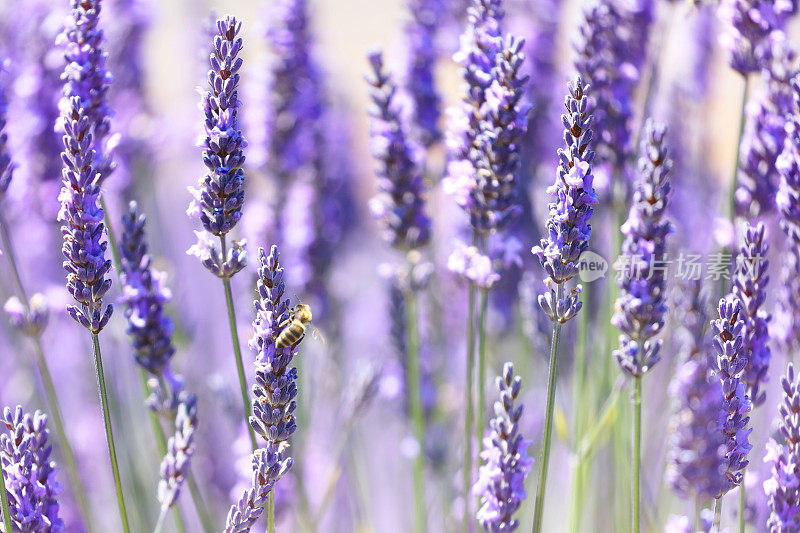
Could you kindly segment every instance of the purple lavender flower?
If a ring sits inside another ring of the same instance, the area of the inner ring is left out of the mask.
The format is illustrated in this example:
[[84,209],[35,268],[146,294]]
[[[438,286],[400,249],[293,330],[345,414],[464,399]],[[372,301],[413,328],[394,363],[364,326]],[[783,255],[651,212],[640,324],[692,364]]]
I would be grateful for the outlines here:
[[251,487],[244,491],[238,501],[231,507],[227,516],[224,533],[245,533],[249,531],[260,517],[267,502],[268,497],[276,482],[291,468],[292,458],[285,458],[285,443],[269,442],[264,447],[255,451],[252,456],[253,471]]
[[263,248],[259,249],[260,266],[257,287],[259,299],[254,302],[256,314],[253,324],[254,333],[249,346],[257,353],[256,366],[256,383],[253,389],[251,425],[256,432],[269,442],[286,442],[296,429],[295,415],[297,390],[297,369],[289,366],[298,350],[298,344],[284,348],[282,353],[276,352],[276,341],[290,316],[289,300],[283,298],[285,289],[284,270],[279,263],[279,253],[276,246],[272,246],[268,256]]
[[721,37],[720,42],[730,55],[728,64],[736,71],[745,76],[768,65],[771,52],[771,39],[775,31],[783,28],[788,13],[792,11],[791,2],[784,0],[724,0],[719,6],[719,18],[723,20],[727,31]]
[[617,171],[623,168],[631,152],[633,105],[633,92],[639,81],[646,57],[647,43],[653,16],[653,0],[637,0],[625,3],[614,0],[597,0],[585,9],[583,21],[579,29],[579,37],[574,46],[577,57],[575,63],[578,73],[593,88],[595,125],[598,132],[595,147],[598,155],[597,164],[609,164]]
[[[208,74],[209,87],[203,95],[202,106],[205,116],[205,136],[203,158],[207,171],[205,177],[199,181],[198,188],[190,188],[193,198],[188,213],[199,218],[206,232],[222,238],[239,222],[244,196],[244,173],[242,169],[245,159],[243,151],[246,142],[239,128],[238,113],[241,102],[238,97],[239,71],[243,63],[238,55],[242,48],[242,40],[238,36],[242,24],[233,17],[227,16],[217,21],[217,29],[210,58],[211,67]],[[243,244],[236,245],[229,251],[217,251],[210,239],[198,234],[198,244],[190,250],[190,254],[197,255],[208,269],[217,276],[230,277],[244,267]]]
[[667,482],[677,494],[685,498],[692,496],[700,502],[714,498],[722,488],[722,458],[719,451],[724,444],[723,434],[718,431],[717,425],[722,402],[722,391],[719,381],[711,372],[710,345],[704,332],[708,323],[707,297],[701,292],[701,282],[697,281],[682,287],[683,300],[677,307],[681,320],[681,327],[676,336],[680,342],[680,360],[669,389],[673,406],[667,468],[665,476]]
[[589,113],[588,87],[579,76],[574,84],[568,83],[569,92],[565,99],[566,113],[561,116],[565,129],[564,138],[567,148],[558,150],[559,164],[555,183],[547,189],[547,193],[556,197],[556,201],[549,204],[550,215],[546,223],[548,237],[532,248],[532,254],[538,258],[548,277],[544,282],[548,290],[538,298],[540,306],[553,321],[564,323],[578,313],[583,304],[579,301],[580,285],[565,295],[559,295],[553,285],[560,286],[578,273],[578,259],[587,248],[591,232],[589,221],[593,213],[593,208],[598,202],[593,186],[592,163],[595,154],[589,147],[594,135],[591,129],[592,117]]
[[163,509],[168,509],[176,502],[190,470],[191,459],[195,451],[195,431],[197,424],[197,408],[195,395],[183,392],[180,396],[175,422],[175,434],[169,438],[167,445],[167,453],[160,464],[160,480],[158,486],[158,499]]
[[10,184],[15,167],[8,148],[8,135],[6,128],[8,109],[7,86],[8,81],[7,64],[7,60],[0,60],[0,202],[4,198]]
[[736,192],[736,210],[738,215],[744,217],[755,217],[773,210],[779,175],[776,169],[776,162],[784,145],[786,134],[785,128],[786,116],[792,110],[792,93],[790,81],[796,70],[796,51],[783,32],[777,32],[772,38],[772,59],[770,68],[763,68],[764,84],[748,103],[746,109],[747,117],[742,139],[738,173],[738,186]]
[[384,239],[394,247],[407,251],[417,249],[426,245],[430,237],[431,222],[424,210],[425,204],[423,179],[418,165],[419,149],[408,137],[407,128],[395,103],[396,87],[389,74],[384,71],[382,53],[374,52],[368,55],[373,74],[367,80],[371,87],[370,94],[373,104],[371,111],[371,144],[373,156],[379,164],[377,172],[379,177],[378,186],[379,194],[369,202],[372,213],[381,226]]
[[63,264],[67,274],[67,289],[79,305],[71,305],[67,307],[70,316],[93,333],[99,333],[111,317],[113,306],[109,304],[103,309],[103,297],[111,286],[111,280],[105,277],[111,266],[111,261],[105,259],[107,243],[102,240],[105,227],[103,222],[104,212],[98,205],[100,190],[98,173],[94,166],[95,154],[91,148],[93,139],[90,122],[82,101],[77,95],[70,99],[70,108],[62,111],[64,130],[62,159],[64,166],[62,174],[63,184],[59,199],[61,206],[58,219],[62,224],[61,231],[63,238],[62,252],[66,259]]
[[668,204],[671,187],[669,182],[672,165],[665,140],[666,130],[665,125],[648,120],[645,126],[639,162],[640,180],[635,191],[628,218],[620,229],[625,236],[620,256],[632,269],[619,279],[620,294],[615,306],[616,310],[611,321],[620,331],[620,348],[613,353],[621,368],[631,376],[643,376],[660,360],[661,339],[652,340],[663,329],[666,312],[666,286],[665,271],[662,267],[667,248],[666,237],[675,230],[670,221],[664,218]]
[[734,279],[733,294],[741,302],[744,325],[744,344],[743,349],[748,361],[742,379],[747,386],[747,393],[754,408],[765,402],[766,393],[759,390],[760,384],[768,380],[767,375],[771,354],[768,344],[769,338],[768,324],[770,316],[762,306],[766,299],[766,287],[770,278],[766,275],[769,263],[766,258],[769,247],[764,239],[765,229],[764,225],[760,223],[754,227],[748,224],[743,245],[737,258],[737,266]]
[[531,468],[533,461],[526,452],[531,442],[524,440],[519,431],[519,423],[524,406],[516,403],[521,387],[521,378],[514,375],[513,364],[509,362],[504,365],[502,376],[497,377],[497,385],[500,395],[494,406],[495,418],[490,420],[491,433],[484,441],[484,448],[480,455],[484,462],[479,471],[479,477],[473,490],[480,497],[481,507],[477,514],[477,519],[487,532],[508,532],[516,530],[519,524],[513,516],[527,495],[524,485],[524,481]]
[[106,179],[113,169],[109,147],[104,144],[110,129],[110,120],[113,113],[108,105],[106,97],[113,78],[106,69],[107,53],[102,49],[105,42],[104,31],[98,27],[101,8],[101,0],[71,0],[72,11],[71,20],[57,40],[57,44],[63,45],[66,64],[61,78],[64,84],[63,97],[59,105],[63,121],[70,111],[72,97],[80,98],[80,105],[89,121],[93,142],[94,157],[93,166],[96,170],[98,186]]
[[52,446],[48,441],[47,416],[38,410],[32,416],[24,413],[21,405],[12,411],[8,406],[4,409],[2,422],[8,431],[0,436],[0,461],[2,461],[5,486],[8,493],[10,516],[14,530],[23,533],[45,532],[52,533],[64,530],[64,524],[59,517],[59,505],[56,498],[61,491],[61,486],[56,480],[57,471],[55,462],[51,460]]
[[794,354],[800,347],[800,330],[794,326],[800,316],[800,145],[796,140],[800,130],[800,76],[795,76],[790,83],[793,95],[793,110],[787,117],[784,145],[776,164],[781,177],[776,200],[781,217],[780,222],[781,227],[788,238],[788,245],[782,270],[782,297],[779,302],[780,308],[776,322],[779,337],[786,353]]
[[434,72],[438,54],[436,43],[436,37],[445,9],[444,0],[405,0],[411,19],[405,28],[408,51],[408,60],[404,85],[413,102],[413,135],[424,147],[429,147],[441,139],[442,134],[438,126],[440,115],[441,99],[436,88]]
[[166,286],[164,273],[151,269],[151,258],[147,251],[147,244],[145,230],[146,217],[139,212],[136,202],[130,202],[128,213],[122,218],[123,230],[120,246],[121,280],[123,287],[121,300],[126,305],[125,314],[128,321],[127,333],[131,339],[137,363],[154,375],[160,375],[169,363],[175,352],[172,342],[173,322],[164,312],[164,306],[171,298],[171,293]]
[[715,496],[719,498],[733,488],[740,485],[743,479],[743,471],[749,462],[747,456],[752,447],[749,442],[749,436],[752,430],[748,425],[750,419],[751,403],[746,391],[746,385],[742,379],[747,363],[747,355],[744,349],[744,336],[745,320],[740,316],[742,309],[740,300],[730,295],[720,300],[718,309],[720,318],[711,321],[714,338],[713,343],[717,356],[714,362],[714,371],[721,382],[722,394],[722,406],[719,412],[718,428],[724,438],[723,477],[722,487]]
[[46,327],[49,320],[49,307],[44,296],[40,293],[35,293],[30,298],[28,307],[21,300],[15,296],[8,299],[4,306],[4,310],[8,314],[11,325],[18,330],[31,337],[39,337]]
[[770,514],[767,524],[772,533],[800,530],[800,450],[800,380],[796,379],[792,363],[789,362],[786,375],[782,377],[783,400],[779,408],[780,417],[779,422],[780,433],[785,440],[785,444],[780,444],[773,438],[767,444],[767,453],[763,461],[772,464],[771,477],[762,484],[768,499]]

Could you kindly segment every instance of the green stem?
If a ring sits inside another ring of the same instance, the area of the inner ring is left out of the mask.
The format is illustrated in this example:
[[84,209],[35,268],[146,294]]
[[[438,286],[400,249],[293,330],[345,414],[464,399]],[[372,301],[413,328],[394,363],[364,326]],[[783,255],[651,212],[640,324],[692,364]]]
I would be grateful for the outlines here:
[[476,287],[470,283],[468,293],[467,351],[466,358],[465,415],[464,457],[463,474],[463,492],[464,500],[463,531],[468,532],[470,521],[470,502],[472,461],[472,440],[473,396],[475,337],[475,313]]
[[[739,533],[745,533],[745,515],[746,505],[745,490],[744,481],[741,482],[739,489],[739,510],[738,514],[739,524]],[[744,469],[742,473],[744,480]]]
[[418,450],[414,458],[413,469],[413,475],[415,506],[415,530],[419,533],[426,531],[427,522],[424,489],[425,423],[421,397],[421,378],[419,354],[418,317],[416,295],[409,291],[406,295],[407,321],[409,381],[408,388],[410,412],[413,432],[418,445]]
[[632,494],[633,532],[639,533],[640,529],[640,472],[641,450],[641,428],[642,376],[635,376],[634,409],[633,434],[634,461],[633,465]]
[[[541,533],[547,475],[551,443],[553,415],[555,400],[557,361],[560,332],[562,324],[556,320],[554,325],[549,367],[545,425],[540,464],[540,469],[534,508],[533,533]],[[563,299],[563,284],[557,284],[556,301]]]
[[8,497],[5,485],[5,479],[4,481],[5,474],[2,466],[2,462],[0,460],[0,503],[2,510],[2,514],[4,527],[4,531],[13,532],[12,527]]
[[268,527],[268,533],[275,533],[275,495],[273,489],[269,494],[268,499],[268,515],[267,519]]
[[481,289],[480,309],[478,327],[478,366],[477,395],[475,431],[476,440],[479,450],[481,446],[485,421],[485,404],[486,368],[487,364],[486,357],[486,328],[485,328],[489,294],[487,289]]
[[[67,472],[69,478],[88,533],[92,533],[93,522],[90,512],[85,490],[81,482],[78,472],[77,463],[71,446],[67,438],[53,380],[44,352],[40,336],[31,336],[34,346],[35,357],[38,370],[49,406],[50,418],[55,425]],[[30,301],[20,275],[13,247],[4,217],[0,214],[0,236],[10,264],[19,294],[26,308],[30,310]]]
[[718,497],[715,501],[714,512],[714,524],[713,531],[720,531],[721,520],[722,502],[722,497]]
[[[258,448],[254,430],[250,424],[251,407],[249,398],[247,382],[245,373],[236,322],[230,279],[222,277],[225,293],[228,317],[237,369],[245,415],[245,424],[248,430],[253,452]],[[220,236],[222,256],[223,260],[227,255],[227,246],[225,234]]]
[[108,397],[106,389],[104,373],[99,341],[97,333],[92,333],[92,340],[99,393],[102,409],[106,436],[115,484],[116,493],[120,515],[124,532],[129,533],[130,530],[124,500],[113,435],[112,424],[109,412],[108,403]]

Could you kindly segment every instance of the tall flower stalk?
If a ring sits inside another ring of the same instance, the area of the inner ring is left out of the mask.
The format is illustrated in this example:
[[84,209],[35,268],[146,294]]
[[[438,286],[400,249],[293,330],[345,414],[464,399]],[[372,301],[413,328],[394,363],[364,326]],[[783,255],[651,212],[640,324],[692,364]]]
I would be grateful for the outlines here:
[[659,361],[662,339],[653,339],[663,329],[666,312],[666,282],[665,275],[666,237],[675,230],[665,216],[671,187],[669,181],[672,164],[667,152],[665,126],[648,120],[645,126],[638,168],[640,174],[627,220],[621,228],[625,238],[622,245],[621,258],[626,266],[619,281],[620,293],[611,322],[620,330],[620,347],[613,353],[621,369],[634,378],[634,391],[632,509],[632,532],[638,533],[641,527],[640,504],[642,378]]
[[579,297],[582,288],[580,284],[568,290],[564,285],[577,275],[580,256],[587,249],[591,232],[590,219],[598,202],[593,186],[592,164],[595,154],[589,147],[593,138],[591,127],[593,117],[590,113],[588,93],[590,88],[578,77],[574,84],[569,82],[565,103],[566,113],[562,115],[566,148],[558,151],[559,163],[555,183],[548,188],[547,192],[555,197],[555,201],[549,204],[549,217],[546,223],[548,237],[532,248],[532,252],[539,260],[547,275],[545,281],[546,291],[537,298],[541,308],[554,323],[549,368],[544,434],[532,529],[534,533],[541,533],[552,430],[555,395],[558,349],[562,325],[578,314],[582,306]]
[[[241,102],[238,97],[239,74],[243,61],[238,55],[244,45],[238,35],[242,25],[235,17],[227,16],[217,20],[210,58],[207,90],[203,93],[202,106],[205,118],[205,139],[203,145],[203,159],[208,171],[196,188],[190,188],[193,198],[187,213],[200,219],[204,230],[196,232],[199,241],[186,252],[197,257],[210,272],[221,279],[224,287],[229,325],[246,421],[250,415],[250,404],[237,326],[230,279],[247,265],[243,241],[235,242],[228,248],[227,235],[240,220],[244,194],[244,172],[242,168],[245,158],[243,151],[246,142],[239,127],[238,115]],[[253,451],[257,448],[255,433],[247,424]],[[218,237],[219,245],[215,243],[214,237]]]
[[371,110],[371,146],[373,156],[377,162],[378,195],[371,200],[370,208],[381,229],[383,240],[404,255],[404,264],[397,270],[393,283],[401,291],[406,312],[405,325],[408,372],[406,380],[411,427],[419,448],[414,458],[413,475],[415,506],[415,529],[421,532],[427,529],[424,471],[425,423],[421,394],[420,350],[417,301],[418,295],[427,285],[427,265],[422,259],[421,251],[430,241],[431,222],[425,211],[425,188],[419,163],[421,148],[410,139],[408,129],[396,100],[397,87],[390,74],[385,71],[381,52],[373,52],[369,57],[371,72],[367,79],[370,86]]
[[107,243],[102,240],[104,232],[104,213],[98,204],[100,189],[97,171],[94,167],[94,152],[91,148],[92,135],[83,100],[77,96],[70,98],[70,107],[62,111],[62,118],[64,128],[62,160],[64,164],[62,176],[63,185],[59,198],[61,205],[59,219],[62,223],[64,267],[67,272],[67,288],[77,304],[66,307],[70,316],[91,333],[98,386],[103,414],[105,431],[114,478],[117,498],[123,529],[127,533],[129,529],[121,481],[118,467],[100,346],[98,335],[110,318],[114,308],[110,303],[103,307],[103,297],[111,286],[111,280],[105,277],[111,267],[111,261],[105,259]]
[[[13,326],[19,331],[30,338],[33,343],[36,363],[45,394],[56,429],[69,479],[86,526],[91,533],[92,522],[85,490],[78,474],[77,462],[65,431],[59,403],[49,366],[45,354],[41,336],[48,322],[49,310],[44,297],[38,293],[29,298],[23,282],[6,220],[0,208],[0,241],[10,263],[19,298],[13,297],[6,302],[4,308]],[[7,105],[5,86],[0,88],[0,202],[2,202],[9,186],[15,167],[7,147],[6,119]]]
[[714,370],[722,385],[722,405],[720,410],[718,428],[724,438],[721,486],[715,497],[715,525],[719,530],[722,497],[732,489],[742,484],[744,476],[743,472],[748,463],[747,455],[752,448],[749,442],[749,435],[752,430],[748,427],[751,404],[743,378],[748,361],[744,347],[745,321],[742,315],[742,304],[734,295],[721,299],[718,307],[719,319],[711,321],[714,338],[713,343],[717,356],[714,362]]

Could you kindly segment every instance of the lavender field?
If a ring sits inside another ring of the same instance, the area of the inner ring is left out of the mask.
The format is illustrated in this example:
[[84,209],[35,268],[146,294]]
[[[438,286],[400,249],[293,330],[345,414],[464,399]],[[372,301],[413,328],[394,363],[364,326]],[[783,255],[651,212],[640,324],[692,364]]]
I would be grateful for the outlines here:
[[473,532],[591,533],[800,532],[800,372],[792,368],[800,353],[800,28],[797,0],[235,0],[0,0],[0,499],[0,533]]

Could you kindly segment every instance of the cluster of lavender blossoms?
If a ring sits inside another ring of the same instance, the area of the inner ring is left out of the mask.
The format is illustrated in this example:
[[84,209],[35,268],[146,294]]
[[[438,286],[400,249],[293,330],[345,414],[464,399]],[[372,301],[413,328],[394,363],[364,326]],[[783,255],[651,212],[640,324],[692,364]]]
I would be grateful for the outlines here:
[[289,439],[296,430],[295,411],[297,407],[297,368],[289,366],[298,350],[297,344],[284,348],[282,353],[276,352],[276,341],[290,315],[289,300],[284,298],[285,287],[284,270],[279,263],[279,251],[273,245],[268,255],[263,248],[259,249],[260,264],[257,285],[258,300],[254,302],[256,313],[253,323],[254,333],[249,345],[256,353],[256,382],[253,388],[251,426],[266,442],[265,446],[254,451],[252,456],[253,476],[251,487],[244,491],[239,501],[231,507],[227,520],[225,532],[247,532],[261,515],[274,484],[292,467],[293,459],[288,457]]
[[657,266],[662,263],[667,250],[666,237],[675,230],[665,215],[671,189],[669,180],[672,167],[665,140],[666,127],[649,119],[645,125],[639,162],[640,179],[635,190],[628,218],[621,228],[625,239],[622,245],[621,258],[630,270],[619,279],[620,293],[611,322],[620,330],[620,348],[613,352],[621,369],[632,376],[643,376],[660,360],[661,339],[652,340],[663,328],[667,309],[665,271]]
[[[224,237],[239,222],[244,196],[244,172],[242,168],[245,158],[243,152],[246,142],[239,127],[238,113],[241,103],[238,97],[239,72],[244,62],[238,55],[242,48],[242,40],[238,36],[241,26],[236,18],[228,16],[217,21],[208,76],[209,89],[203,93],[202,106],[205,116],[205,139],[203,143],[203,159],[207,169],[206,176],[199,181],[198,188],[190,187],[193,199],[187,212],[201,221],[205,231],[195,232],[199,242],[190,248],[187,253],[197,256],[211,273],[221,278],[230,278],[246,266],[246,255],[243,242],[236,242],[226,251]],[[220,238],[223,249],[219,251],[212,235]]]
[[565,99],[566,113],[561,116],[565,128],[564,139],[567,149],[558,149],[559,165],[555,182],[546,191],[555,197],[556,201],[549,204],[549,216],[546,225],[548,235],[539,245],[532,248],[532,252],[539,260],[547,275],[545,282],[547,292],[539,296],[539,304],[553,322],[563,323],[574,317],[583,306],[579,299],[582,286],[578,285],[567,294],[563,292],[563,284],[577,275],[579,257],[587,250],[591,231],[590,219],[598,202],[593,186],[592,162],[596,154],[589,147],[593,137],[591,126],[593,116],[589,112],[588,87],[579,76],[575,83],[568,83],[569,92]]
[[703,294],[700,280],[682,286],[682,301],[676,306],[681,316],[681,328],[675,337],[680,341],[680,360],[668,390],[673,406],[670,428],[671,432],[665,477],[667,482],[676,493],[685,499],[692,496],[699,502],[707,501],[715,497],[721,490],[721,457],[719,451],[724,444],[724,437],[717,427],[722,399],[722,390],[718,379],[712,374],[709,343],[705,331],[708,324],[707,307],[707,297]]
[[746,121],[741,142],[741,153],[738,168],[738,179],[735,200],[736,213],[743,217],[754,217],[771,212],[775,207],[775,197],[778,186],[779,174],[776,168],[776,162],[784,146],[786,135],[786,116],[791,112],[793,99],[791,85],[791,77],[796,73],[796,49],[783,32],[777,32],[772,38],[772,56],[769,68],[762,68],[764,83],[746,105]]
[[766,300],[766,289],[769,279],[767,272],[770,262],[766,259],[769,247],[764,239],[765,231],[764,225],[760,223],[756,226],[747,225],[743,244],[738,257],[733,289],[733,295],[741,302],[744,325],[744,350],[747,355],[747,365],[744,372],[743,379],[747,386],[747,393],[754,408],[763,404],[767,394],[760,390],[760,385],[767,380],[767,373],[771,356],[768,326],[770,316],[762,306]]
[[631,152],[633,105],[633,93],[641,77],[641,72],[646,61],[647,44],[654,11],[653,0],[634,0],[630,2],[621,2],[617,0],[598,0],[587,6],[579,31],[579,36],[574,45],[576,55],[575,66],[579,74],[593,88],[595,127],[599,133],[594,145],[598,155],[597,165],[609,163],[617,172],[623,169]]
[[176,503],[181,491],[190,472],[191,460],[195,450],[195,432],[197,425],[197,402],[194,394],[183,391],[179,395],[177,411],[175,418],[175,434],[169,438],[167,445],[167,452],[161,463],[159,471],[160,477],[157,492],[157,497],[163,509],[167,509]]
[[58,495],[61,491],[61,487],[56,478],[57,471],[55,462],[51,460],[52,447],[49,443],[49,434],[46,415],[38,411],[31,415],[24,413],[20,405],[13,410],[6,406],[3,413],[2,422],[8,432],[0,435],[0,457],[6,490],[8,495],[11,523],[15,532],[22,533],[44,532],[53,533],[65,530],[65,526],[59,515]]
[[780,182],[776,198],[776,203],[781,216],[780,225],[789,240],[781,274],[782,295],[780,312],[777,317],[778,334],[785,352],[792,354],[800,350],[800,330],[794,326],[800,319],[800,142],[796,141],[800,133],[800,75],[796,75],[790,82],[793,99],[792,112],[786,116],[786,134],[782,151],[777,160],[776,166],[780,174]]
[[105,226],[103,222],[105,212],[97,205],[100,194],[99,175],[94,166],[95,153],[92,147],[91,125],[82,100],[76,96],[70,98],[70,107],[61,112],[64,129],[62,158],[64,165],[62,172],[62,189],[59,195],[61,206],[58,219],[62,224],[61,231],[63,238],[62,252],[66,260],[63,264],[67,274],[67,289],[79,305],[68,305],[68,312],[76,321],[95,334],[99,333],[107,323],[113,312],[112,303],[103,308],[103,298],[113,282],[105,277],[111,267],[111,261],[105,259],[107,243],[103,241]]
[[780,444],[773,438],[767,444],[767,453],[763,461],[772,464],[771,475],[763,484],[768,500],[770,515],[767,523],[772,533],[800,530],[800,484],[797,479],[800,472],[800,413],[800,381],[795,376],[793,364],[789,362],[786,375],[782,377],[781,383],[784,394],[779,409],[779,430],[786,444]]
[[520,523],[512,517],[527,496],[524,484],[525,479],[531,468],[533,461],[526,452],[531,443],[524,439],[519,430],[519,424],[524,405],[516,403],[522,386],[520,377],[514,375],[513,364],[509,362],[504,365],[502,374],[496,381],[499,392],[499,398],[494,405],[495,417],[490,420],[491,434],[484,439],[484,448],[480,455],[484,462],[479,471],[479,476],[474,487],[474,493],[481,499],[481,506],[477,514],[477,520],[488,533],[515,531]]
[[66,64],[61,77],[64,84],[63,97],[59,104],[62,122],[69,119],[72,97],[80,98],[80,105],[89,121],[93,140],[91,146],[94,155],[92,164],[97,174],[97,185],[100,186],[113,170],[112,152],[115,141],[107,138],[110,131],[111,118],[113,113],[107,102],[107,94],[113,78],[106,68],[107,54],[103,48],[105,41],[104,32],[98,26],[101,9],[101,0],[71,0],[71,19],[57,39],[57,44],[63,45]]
[[720,39],[721,43],[729,54],[729,66],[743,76],[756,72],[768,65],[772,52],[772,40],[785,23],[786,18],[793,9],[791,0],[723,0],[719,8],[719,17],[724,23],[726,31]]
[[423,178],[418,160],[420,156],[419,146],[410,139],[407,126],[395,101],[397,89],[389,74],[384,69],[382,53],[374,52],[368,56],[373,73],[367,80],[371,87],[370,96],[373,103],[371,110],[371,150],[374,158],[378,163],[378,195],[371,200],[369,205],[373,215],[380,225],[384,240],[397,249],[407,251],[419,249],[429,242],[432,222],[425,212],[425,194]]
[[743,469],[749,464],[747,456],[752,447],[748,440],[752,429],[748,427],[751,404],[743,378],[748,359],[744,347],[744,336],[745,320],[740,316],[742,309],[740,300],[730,295],[720,300],[718,308],[719,319],[710,321],[714,335],[713,343],[717,356],[714,362],[714,370],[721,383],[722,393],[722,403],[718,419],[718,428],[724,439],[722,465],[721,471],[722,475],[721,486],[715,497],[720,497],[743,482]]

